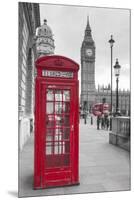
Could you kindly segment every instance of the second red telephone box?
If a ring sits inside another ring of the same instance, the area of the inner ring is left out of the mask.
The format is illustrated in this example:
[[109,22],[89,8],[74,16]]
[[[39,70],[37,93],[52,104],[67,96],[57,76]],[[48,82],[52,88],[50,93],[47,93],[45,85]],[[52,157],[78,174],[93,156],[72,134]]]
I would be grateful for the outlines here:
[[79,65],[71,59],[61,56],[46,56],[39,58],[36,62],[37,74],[35,88],[35,126],[34,165],[34,189],[52,187],[56,186],[73,185],[79,183],[79,100],[79,93],[78,95],[79,88],[78,75]]

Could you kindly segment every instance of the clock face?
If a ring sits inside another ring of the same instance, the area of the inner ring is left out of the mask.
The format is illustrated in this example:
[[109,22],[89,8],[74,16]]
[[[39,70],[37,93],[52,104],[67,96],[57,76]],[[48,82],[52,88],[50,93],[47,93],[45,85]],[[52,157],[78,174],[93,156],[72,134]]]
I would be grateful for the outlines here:
[[88,56],[92,56],[92,49],[87,49],[86,52],[87,57]]

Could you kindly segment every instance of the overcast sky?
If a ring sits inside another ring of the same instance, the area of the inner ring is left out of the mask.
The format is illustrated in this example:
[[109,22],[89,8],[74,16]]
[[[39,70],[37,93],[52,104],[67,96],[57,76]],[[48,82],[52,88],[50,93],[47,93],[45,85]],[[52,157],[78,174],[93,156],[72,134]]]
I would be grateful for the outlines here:
[[[43,20],[47,19],[47,23],[50,27],[54,35],[55,45],[55,54],[62,55],[70,58],[76,61],[80,66],[80,50],[82,42],[84,38],[84,32],[86,27],[87,21],[87,15],[89,15],[89,21],[91,28],[92,32],[92,36],[95,42],[96,48],[95,73],[95,82],[97,88],[98,84],[103,85],[101,84],[107,85],[110,81],[111,74],[110,57],[110,46],[108,42],[109,41],[111,33],[115,41],[113,49],[113,65],[117,57],[121,66],[121,71],[120,75],[119,88],[123,89],[130,89],[130,14],[129,10],[125,9],[100,8],[92,7],[68,6],[58,5],[40,4],[41,25],[43,24]],[[115,88],[115,77],[113,71],[113,88]],[[79,80],[81,79],[79,71]]]

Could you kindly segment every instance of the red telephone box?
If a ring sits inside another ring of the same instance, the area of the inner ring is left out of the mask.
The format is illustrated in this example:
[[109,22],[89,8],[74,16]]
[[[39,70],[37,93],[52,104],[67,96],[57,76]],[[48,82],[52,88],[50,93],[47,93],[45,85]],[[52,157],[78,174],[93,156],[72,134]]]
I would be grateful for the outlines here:
[[34,189],[51,187],[69,185],[79,184],[79,103],[78,99],[79,95],[78,93],[79,89],[78,75],[79,65],[71,59],[61,56],[53,55],[55,56],[45,56],[37,59],[36,63],[37,73],[35,89],[35,138],[34,153]]

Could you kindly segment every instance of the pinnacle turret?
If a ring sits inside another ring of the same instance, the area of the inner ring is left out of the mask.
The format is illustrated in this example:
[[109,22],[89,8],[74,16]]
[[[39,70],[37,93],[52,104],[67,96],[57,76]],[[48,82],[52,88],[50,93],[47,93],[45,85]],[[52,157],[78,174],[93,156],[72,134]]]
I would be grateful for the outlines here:
[[94,42],[92,38],[91,29],[89,21],[89,16],[87,16],[87,23],[85,31],[84,41],[87,41]]
[[89,22],[89,16],[87,16],[87,23],[86,30],[90,30],[91,32],[91,30]]

